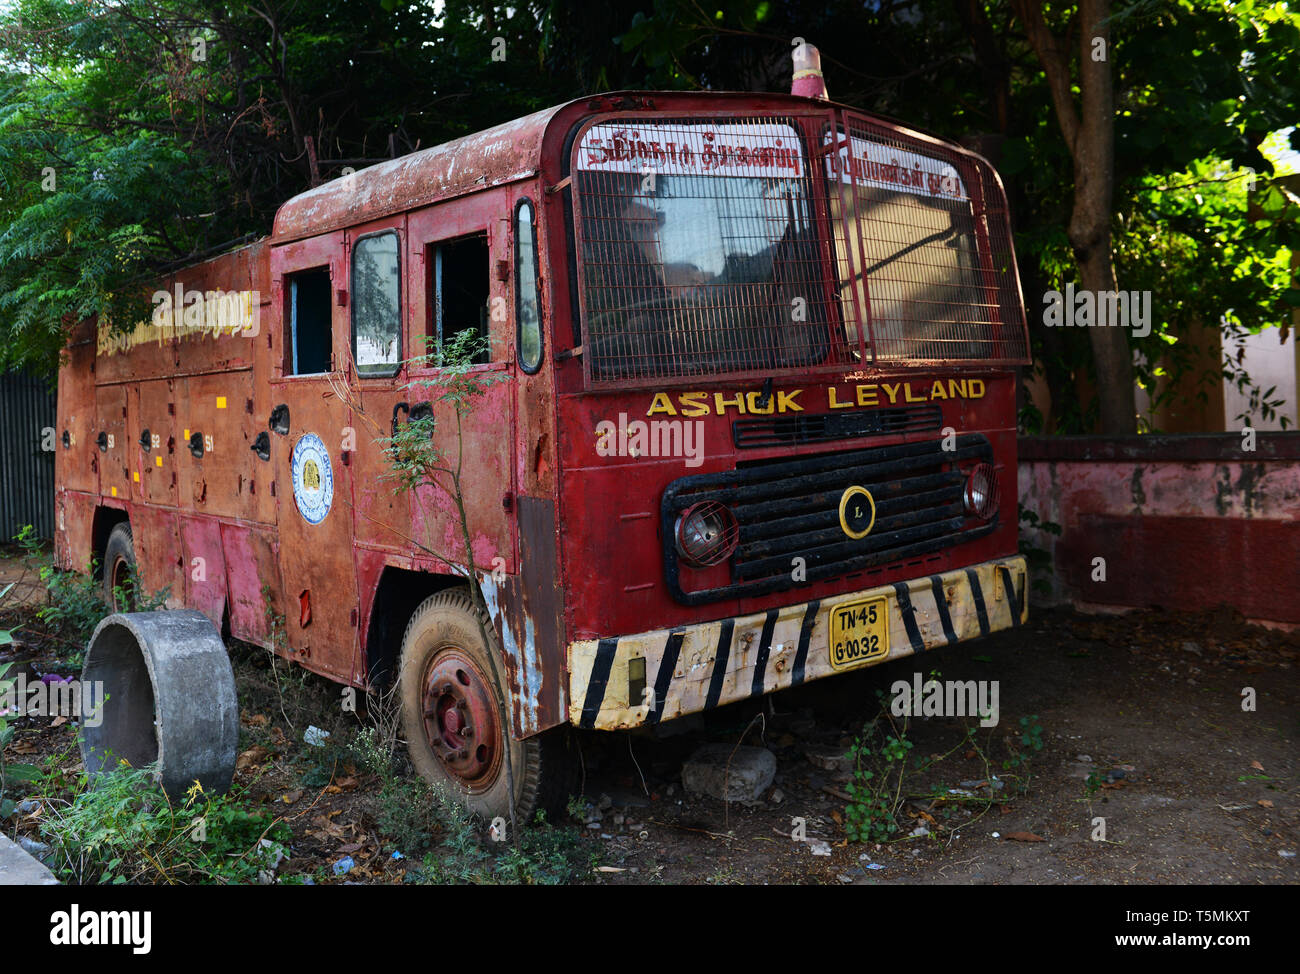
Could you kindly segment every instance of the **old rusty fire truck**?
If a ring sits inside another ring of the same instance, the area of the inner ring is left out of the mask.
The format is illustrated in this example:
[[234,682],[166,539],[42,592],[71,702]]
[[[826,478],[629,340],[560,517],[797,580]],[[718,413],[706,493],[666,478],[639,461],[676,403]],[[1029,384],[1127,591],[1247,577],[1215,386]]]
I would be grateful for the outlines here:
[[[427,779],[454,784],[477,811],[497,815],[510,804],[503,758],[509,748],[518,810],[563,804],[574,758],[568,727],[609,730],[641,727],[1021,624],[1027,617],[1025,562],[1017,554],[1015,366],[1027,362],[1027,333],[1003,186],[989,163],[968,150],[813,95],[633,92],[588,97],[332,180],[284,203],[268,237],[159,281],[153,316],[130,330],[86,323],[70,343],[58,391],[57,561],[74,570],[97,558],[109,589],[133,562],[150,590],[170,586],[172,605],[199,610],[228,636],[280,650],[308,669],[359,689],[396,679],[411,760]],[[395,491],[383,445],[355,412],[398,426],[433,410],[436,439],[457,435],[417,354],[468,328],[492,348],[475,369],[500,375],[474,404],[464,427],[467,520],[491,620],[484,646],[462,575],[421,548],[466,563],[453,501],[435,488]],[[487,654],[504,661],[498,685]]]

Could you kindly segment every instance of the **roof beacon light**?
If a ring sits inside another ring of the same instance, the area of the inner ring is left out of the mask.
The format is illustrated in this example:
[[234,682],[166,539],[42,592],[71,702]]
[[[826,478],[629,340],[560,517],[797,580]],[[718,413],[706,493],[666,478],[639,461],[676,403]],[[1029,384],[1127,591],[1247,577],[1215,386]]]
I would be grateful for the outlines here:
[[828,100],[828,94],[820,64],[820,54],[817,48],[806,42],[802,42],[792,52],[793,72],[791,94]]

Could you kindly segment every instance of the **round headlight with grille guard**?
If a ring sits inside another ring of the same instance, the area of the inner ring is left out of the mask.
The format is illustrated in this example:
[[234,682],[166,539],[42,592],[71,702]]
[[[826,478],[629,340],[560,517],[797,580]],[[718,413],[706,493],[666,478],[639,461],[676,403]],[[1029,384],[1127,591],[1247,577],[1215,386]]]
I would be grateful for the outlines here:
[[998,500],[998,480],[996,471],[992,465],[987,463],[980,463],[969,472],[963,492],[963,504],[965,512],[969,515],[988,520],[995,514]]
[[715,501],[704,501],[687,508],[676,521],[675,538],[676,550],[685,562],[696,567],[707,567],[718,564],[730,557],[737,544],[739,530],[736,518],[726,506]]

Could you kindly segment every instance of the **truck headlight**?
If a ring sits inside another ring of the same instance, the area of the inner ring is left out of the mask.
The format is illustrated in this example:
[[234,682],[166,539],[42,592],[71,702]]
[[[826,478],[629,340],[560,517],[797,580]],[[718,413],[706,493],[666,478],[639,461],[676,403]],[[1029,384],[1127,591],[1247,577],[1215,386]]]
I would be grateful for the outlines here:
[[677,520],[675,528],[676,549],[684,561],[695,567],[707,567],[715,565],[730,557],[737,544],[739,530],[736,518],[727,507],[715,501],[705,501],[688,507]]

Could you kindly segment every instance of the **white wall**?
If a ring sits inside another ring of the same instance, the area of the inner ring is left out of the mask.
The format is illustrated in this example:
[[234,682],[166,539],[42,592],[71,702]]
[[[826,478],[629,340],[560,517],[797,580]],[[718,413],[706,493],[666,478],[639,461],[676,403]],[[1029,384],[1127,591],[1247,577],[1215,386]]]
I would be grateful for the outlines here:
[[[1298,410],[1296,332],[1292,330],[1285,344],[1279,344],[1280,330],[1270,327],[1257,335],[1247,336],[1244,343],[1246,354],[1241,364],[1248,373],[1253,383],[1263,390],[1277,386],[1269,400],[1283,399],[1284,403],[1271,420],[1266,421],[1257,413],[1250,418],[1250,425],[1257,430],[1281,430],[1280,416],[1289,417],[1288,430],[1300,430],[1300,414]],[[1235,385],[1224,379],[1224,412],[1226,432],[1241,429],[1242,423],[1237,417],[1248,410],[1249,398],[1238,391]],[[1235,356],[1236,342],[1225,340],[1225,352]]]

